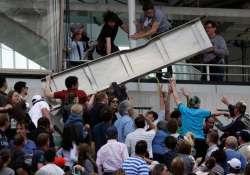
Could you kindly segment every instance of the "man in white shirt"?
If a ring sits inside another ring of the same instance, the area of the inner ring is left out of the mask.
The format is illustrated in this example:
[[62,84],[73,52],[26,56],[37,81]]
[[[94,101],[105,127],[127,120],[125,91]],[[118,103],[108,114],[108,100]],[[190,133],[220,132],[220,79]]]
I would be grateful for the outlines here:
[[205,159],[208,160],[213,152],[219,149],[217,145],[218,143],[219,138],[218,131],[213,129],[210,129],[210,130],[207,135],[206,141],[209,147],[208,148]]
[[52,149],[47,150],[44,155],[45,160],[47,163],[47,164],[39,169],[35,174],[36,175],[63,175],[65,174],[63,170],[60,167],[53,163],[56,155],[55,150],[51,148]]
[[103,145],[99,150],[97,153],[97,158],[96,162],[98,169],[98,174],[109,174],[114,172],[122,167],[122,163],[129,157],[127,147],[126,145],[117,141],[118,132],[116,128],[112,126],[108,128],[106,132],[107,138],[108,139],[107,144]]
[[[136,118],[134,122],[136,129],[135,131],[127,135],[125,142],[128,148],[128,150],[131,156],[134,156],[135,154],[135,146],[138,141],[143,140],[147,142],[147,149],[149,153],[149,157],[152,158],[153,158],[152,149],[152,141],[156,133],[156,127],[151,121],[149,118],[142,116],[140,116]],[[146,121],[149,126],[149,131],[147,131],[143,128],[145,128]]]
[[31,116],[31,119],[35,126],[37,127],[37,123],[40,118],[43,117],[47,117],[50,121],[51,123],[50,117],[50,113],[49,115],[50,109],[48,103],[39,95],[34,95],[32,98],[32,105],[33,105],[29,112],[30,118]]

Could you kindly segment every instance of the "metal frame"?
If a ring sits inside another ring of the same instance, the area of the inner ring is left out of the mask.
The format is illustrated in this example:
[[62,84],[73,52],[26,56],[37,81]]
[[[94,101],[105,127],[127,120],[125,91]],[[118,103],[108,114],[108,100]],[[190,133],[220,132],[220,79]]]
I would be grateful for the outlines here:
[[198,18],[160,35],[150,40],[145,45],[135,48],[118,52],[112,54],[64,71],[53,76],[51,88],[53,91],[60,90],[65,88],[64,82],[66,78],[71,75],[78,76],[79,84],[79,88],[85,90],[88,95],[108,88],[112,82],[116,82],[119,84],[124,83],[160,69],[168,65],[193,56],[213,46],[212,45],[207,35],[199,18]]

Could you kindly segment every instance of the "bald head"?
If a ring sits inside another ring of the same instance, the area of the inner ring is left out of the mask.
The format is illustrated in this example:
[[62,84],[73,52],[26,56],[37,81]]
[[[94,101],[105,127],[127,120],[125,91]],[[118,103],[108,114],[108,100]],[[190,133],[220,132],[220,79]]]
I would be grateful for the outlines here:
[[71,111],[73,113],[77,113],[75,114],[82,115],[83,113],[83,106],[79,104],[74,104],[73,106],[72,104]]

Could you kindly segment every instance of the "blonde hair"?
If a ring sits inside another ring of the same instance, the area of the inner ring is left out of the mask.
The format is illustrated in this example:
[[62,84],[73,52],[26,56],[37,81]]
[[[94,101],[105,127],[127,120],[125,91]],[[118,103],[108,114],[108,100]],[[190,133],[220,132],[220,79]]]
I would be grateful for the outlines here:
[[71,112],[81,115],[83,112],[83,106],[80,104],[74,104],[73,106],[72,104],[71,111]]

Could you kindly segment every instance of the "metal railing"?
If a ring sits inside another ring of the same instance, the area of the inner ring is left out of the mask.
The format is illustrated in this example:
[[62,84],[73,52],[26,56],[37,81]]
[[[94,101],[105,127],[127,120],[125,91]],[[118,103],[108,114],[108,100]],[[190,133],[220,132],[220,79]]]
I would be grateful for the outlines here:
[[181,72],[173,72],[173,74],[177,74],[194,75],[206,75],[207,81],[210,81],[210,75],[214,75],[229,76],[237,76],[246,77],[246,76],[250,77],[250,74],[248,73],[228,73],[224,71],[224,73],[211,73],[210,71],[210,67],[222,67],[227,69],[230,68],[238,68],[243,70],[244,69],[249,69],[250,71],[250,65],[238,65],[220,64],[210,64],[192,63],[177,63],[173,65],[179,66],[183,66],[198,67],[204,67],[206,68],[206,72],[205,73],[201,72],[197,73]]

